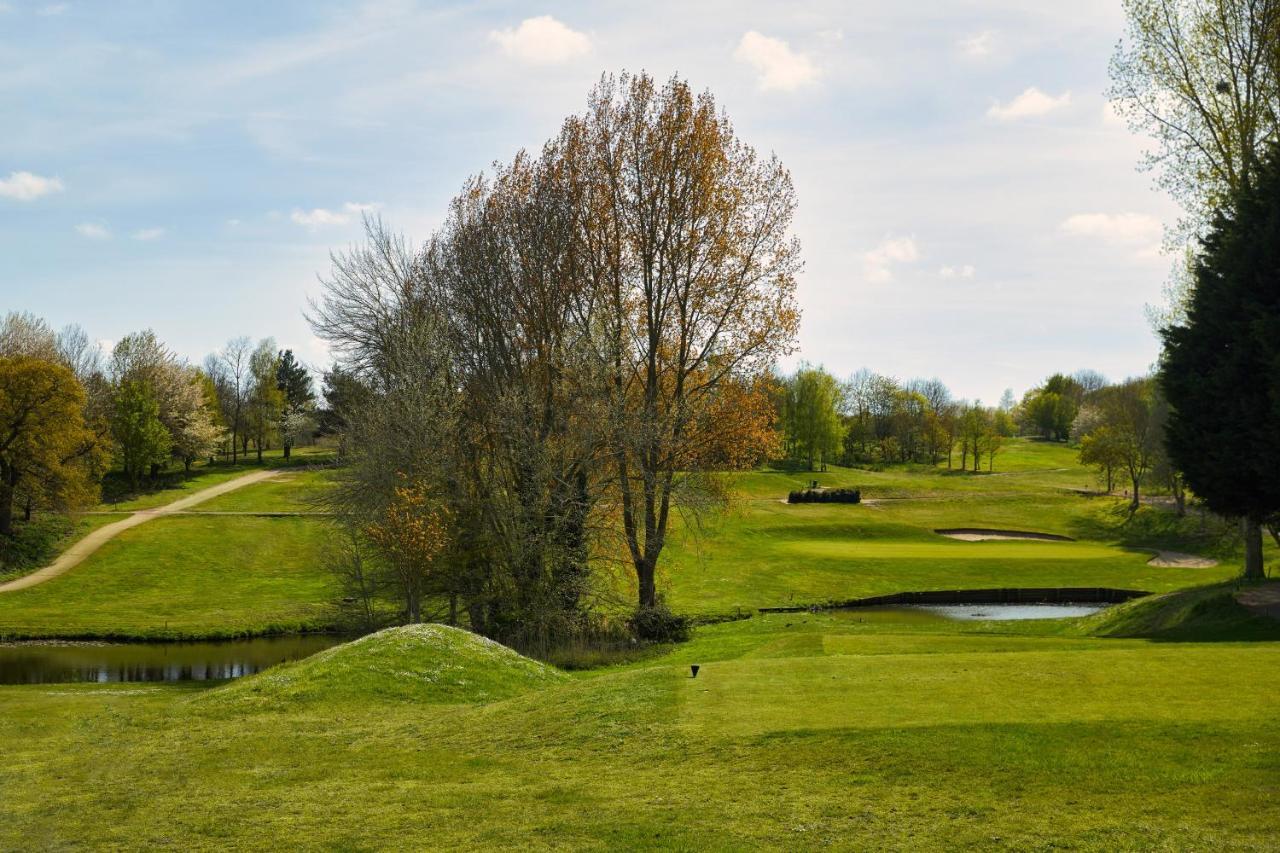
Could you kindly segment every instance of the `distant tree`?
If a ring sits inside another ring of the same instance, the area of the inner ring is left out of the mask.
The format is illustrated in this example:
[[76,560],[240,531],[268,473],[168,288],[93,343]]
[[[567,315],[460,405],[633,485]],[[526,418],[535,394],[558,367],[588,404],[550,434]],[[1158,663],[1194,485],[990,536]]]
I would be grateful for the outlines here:
[[1074,373],[1070,378],[1079,387],[1082,400],[1108,386],[1109,382],[1102,374],[1094,370],[1083,369]]
[[340,366],[336,366],[323,375],[322,386],[323,404],[318,413],[318,428],[322,434],[338,435],[338,456],[345,456],[348,451],[348,436],[351,414],[362,409],[370,397],[370,389],[353,373],[346,371]]
[[250,340],[244,336],[231,339],[219,353],[206,359],[205,372],[213,381],[217,390],[224,425],[230,432],[230,446],[233,465],[237,459],[237,446],[245,434],[245,413],[250,387],[250,357],[253,349]]
[[101,454],[96,434],[86,426],[84,418],[85,394],[69,368],[64,365],[31,356],[0,357],[0,535],[14,535],[14,503],[21,490],[33,499],[27,503],[28,511],[37,495],[45,506],[65,509],[91,503],[96,497]]
[[1229,206],[1216,217],[1196,266],[1196,282],[1185,324],[1168,327],[1163,332],[1165,349],[1159,378],[1170,406],[1166,436],[1168,453],[1192,490],[1217,513],[1241,518],[1246,550],[1244,573],[1247,578],[1264,578],[1261,526],[1280,511],[1280,446],[1275,425],[1280,419],[1280,148],[1273,147],[1249,185],[1233,192]]
[[131,485],[136,489],[141,483],[143,475],[148,472],[154,473],[155,467],[168,459],[172,446],[170,434],[160,418],[160,407],[153,388],[141,379],[125,379],[115,392],[115,411],[112,421],[112,432],[119,453],[121,466]]
[[283,396],[280,408],[280,419],[278,427],[285,459],[290,459],[293,445],[314,428],[313,412],[315,397],[311,375],[308,369],[296,360],[291,350],[285,349],[278,354],[276,371],[277,387]]
[[304,406],[313,403],[315,396],[310,371],[302,364],[298,362],[289,348],[278,352],[276,374],[277,386],[284,394],[286,402],[292,406]]
[[1079,459],[1082,464],[1097,468],[1108,493],[1114,492],[1116,472],[1125,464],[1122,441],[1115,428],[1105,423],[1100,423],[1081,437],[1079,444],[1080,448]]
[[816,462],[820,462],[824,469],[827,461],[839,454],[843,435],[843,426],[839,413],[842,406],[842,389],[837,380],[822,368],[802,365],[788,382],[788,412],[787,425],[788,439],[799,459],[804,459],[809,470],[814,470]]
[[1075,379],[1062,374],[1054,374],[1041,386],[1030,391],[1025,394],[1021,409],[1023,417],[1031,429],[1047,439],[1065,440],[1069,437],[1071,425],[1077,414],[1085,393],[1084,387]]
[[247,421],[248,431],[244,434],[254,440],[258,463],[262,463],[264,448],[271,435],[279,426],[285,407],[285,393],[279,386],[277,377],[279,364],[275,342],[271,339],[263,339],[251,355],[249,367],[250,385],[248,390]]

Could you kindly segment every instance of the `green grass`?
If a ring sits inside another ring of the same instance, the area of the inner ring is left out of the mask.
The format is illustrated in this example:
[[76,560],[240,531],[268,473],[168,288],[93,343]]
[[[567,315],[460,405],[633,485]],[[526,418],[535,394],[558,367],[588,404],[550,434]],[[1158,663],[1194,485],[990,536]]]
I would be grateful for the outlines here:
[[334,470],[321,467],[286,470],[267,480],[234,490],[193,507],[194,512],[317,512],[325,509],[321,502],[324,496],[335,485]]
[[1240,584],[1233,582],[1201,587],[1135,600],[1103,612],[1085,621],[1082,627],[1094,636],[1111,637],[1143,637],[1157,640],[1193,642],[1254,640],[1280,640],[1280,621],[1251,613],[1236,601],[1234,595]]
[[[1260,621],[1229,597],[1240,546],[1229,529],[1148,509],[1131,518],[1111,499],[1074,495],[1091,477],[1062,445],[1016,440],[998,457],[996,475],[961,474],[923,466],[876,471],[762,472],[734,476],[741,497],[695,536],[684,527],[666,554],[662,585],[677,610],[705,614],[915,589],[991,586],[1121,586],[1161,592],[1082,620],[955,623],[922,611],[853,611],[770,615],[698,628],[691,643],[653,649],[624,664],[565,675],[457,631],[436,627],[389,630],[226,686],[76,685],[0,688],[0,848],[377,849],[389,847],[655,849],[1273,849],[1280,818],[1280,732],[1272,722],[1280,684],[1280,624]],[[160,519],[133,529],[69,574],[41,587],[0,598],[0,631],[217,635],[326,624],[335,592],[323,567],[324,520],[193,515]],[[249,512],[298,511],[329,485],[328,471],[304,469],[228,495],[204,508]],[[861,506],[785,505],[778,500],[810,479],[861,488],[872,501]],[[969,526],[1063,533],[1077,542],[958,542],[935,535],[934,528]],[[1214,570],[1147,567],[1150,547],[1171,547],[1230,560]]]
[[499,700],[561,681],[566,677],[555,669],[522,656],[504,646],[464,630],[440,625],[412,625],[390,628],[326,650],[308,658],[274,668],[259,678],[249,678],[203,697],[212,702],[277,710],[292,705],[393,699],[434,704],[461,704]]
[[157,507],[175,501],[192,493],[227,481],[262,468],[288,468],[309,466],[331,462],[333,455],[332,450],[319,446],[295,449],[289,460],[285,460],[281,450],[264,451],[262,464],[258,463],[253,453],[234,464],[221,461],[211,466],[202,461],[195,464],[189,473],[179,468],[162,472],[159,482],[135,493],[117,472],[111,472],[103,482],[103,500],[97,509],[105,511],[132,511]]
[[0,636],[56,636],[141,638],[216,637],[328,628],[335,623],[335,582],[324,567],[323,548],[328,532],[324,521],[306,518],[285,518],[173,516],[159,518],[123,532],[67,574],[26,590],[0,594]]
[[[963,625],[926,617],[819,615],[765,617],[701,628],[694,640],[653,661],[565,678],[525,678],[538,667],[508,654],[487,668],[472,643],[461,642],[457,680],[493,678],[511,690],[457,689],[432,702],[421,674],[441,658],[381,641],[218,688],[77,685],[0,688],[7,724],[0,728],[0,848],[123,847],[365,849],[408,846],[624,849],[1181,849],[1272,850],[1280,813],[1280,733],[1271,721],[1280,685],[1280,643],[1161,643],[1076,637],[1063,622],[1035,626]],[[697,680],[687,677],[690,660],[703,664]]]
[[30,573],[48,564],[60,553],[95,529],[123,518],[122,514],[96,514],[75,516],[57,515],[38,515],[30,522],[17,522],[15,538],[10,541],[0,540],[0,583],[12,580]]

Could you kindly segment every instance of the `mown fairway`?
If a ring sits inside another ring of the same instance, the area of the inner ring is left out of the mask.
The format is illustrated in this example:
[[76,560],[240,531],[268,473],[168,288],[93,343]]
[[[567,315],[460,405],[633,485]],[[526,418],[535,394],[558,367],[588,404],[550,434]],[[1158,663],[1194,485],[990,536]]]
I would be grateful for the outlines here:
[[[369,849],[388,846],[745,848],[1273,849],[1280,818],[1280,736],[1272,720],[1280,687],[1280,624],[1247,615],[1224,588],[1133,603],[1085,620],[961,624],[921,613],[852,612],[761,616],[697,629],[694,640],[633,663],[565,677],[492,652],[465,635],[442,644],[378,641],[223,686],[82,685],[0,687],[5,726],[0,731],[0,848],[124,847]],[[741,474],[731,510],[672,545],[665,586],[678,611],[712,613],[915,589],[999,586],[1114,586],[1163,591],[1210,583],[1237,573],[1233,537],[1153,508],[1126,525],[1110,499],[1079,496],[1089,477],[1061,446],[1016,441],[994,475],[965,475],[925,469]],[[0,632],[220,636],[321,625],[333,618],[334,584],[323,565],[326,519],[221,513],[312,512],[332,475],[318,470],[289,473],[204,503],[196,514],[159,519],[128,531],[64,577],[0,600]],[[785,505],[780,499],[809,479],[864,488],[861,506]],[[1066,534],[1076,542],[960,542],[933,533],[944,527],[992,527]],[[1214,569],[1158,569],[1145,564],[1155,546],[1207,553],[1225,560]]]
[[[1019,440],[997,457],[996,474],[970,474],[920,467],[879,471],[833,468],[827,473],[758,472],[735,477],[736,497],[729,512],[698,527],[684,526],[673,542],[667,566],[670,601],[677,609],[698,613],[722,613],[768,605],[817,603],[911,590],[1002,587],[1114,587],[1159,592],[1235,576],[1238,553],[1228,539],[1200,535],[1194,518],[1175,525],[1170,514],[1145,508],[1136,523],[1129,523],[1113,499],[1084,497],[1076,491],[1092,486],[1091,472],[1077,464],[1075,451],[1062,445]],[[1062,534],[1077,542],[958,541],[939,536],[934,530],[960,527],[996,528]],[[860,487],[864,500],[862,505],[785,504],[787,492],[806,487],[811,479],[829,487]],[[1158,568],[1146,565],[1155,546],[1205,552],[1223,558],[1223,565],[1209,569]]]

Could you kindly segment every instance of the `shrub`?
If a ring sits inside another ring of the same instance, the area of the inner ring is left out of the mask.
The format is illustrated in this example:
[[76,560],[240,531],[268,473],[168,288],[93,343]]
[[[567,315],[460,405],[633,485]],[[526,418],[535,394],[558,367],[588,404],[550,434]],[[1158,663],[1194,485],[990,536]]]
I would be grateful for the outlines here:
[[841,503],[856,504],[860,502],[860,491],[856,489],[823,489],[819,490],[807,489],[809,490],[792,491],[788,497],[788,503]]
[[691,624],[688,617],[673,613],[665,604],[660,603],[655,606],[636,610],[631,617],[628,624],[637,639],[646,642],[683,642],[690,638]]

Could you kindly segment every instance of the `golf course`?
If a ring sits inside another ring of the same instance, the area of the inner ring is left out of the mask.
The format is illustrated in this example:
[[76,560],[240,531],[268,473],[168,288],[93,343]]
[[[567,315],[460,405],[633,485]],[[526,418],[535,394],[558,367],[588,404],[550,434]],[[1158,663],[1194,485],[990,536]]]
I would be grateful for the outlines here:
[[[233,682],[31,684],[0,686],[4,716],[0,848],[159,847],[369,849],[400,837],[435,846],[740,848],[1272,849],[1279,821],[1280,736],[1271,720],[1280,686],[1280,623],[1247,610],[1233,598],[1238,546],[1229,529],[1151,506],[1127,521],[1120,499],[1081,495],[1089,476],[1063,444],[1020,439],[1010,444],[1000,474],[962,474],[921,466],[734,474],[733,499],[697,532],[680,531],[666,579],[676,607],[709,619],[684,643],[656,647],[615,665],[565,673],[462,630],[439,626],[393,627]],[[7,637],[215,638],[335,627],[333,583],[317,556],[330,532],[323,516],[225,514],[309,512],[334,475],[324,456],[125,532],[60,577],[0,597],[0,628]],[[896,592],[1014,587],[1106,587],[1154,593],[1082,618],[960,622],[917,607],[759,613],[758,608],[802,606]],[[787,505],[785,494],[812,479],[861,488],[863,504]],[[950,527],[1054,533],[1074,541],[956,541],[933,532]],[[1148,566],[1155,549],[1176,549],[1221,559],[1214,569]],[[167,492],[173,500],[223,476],[211,471]]]

